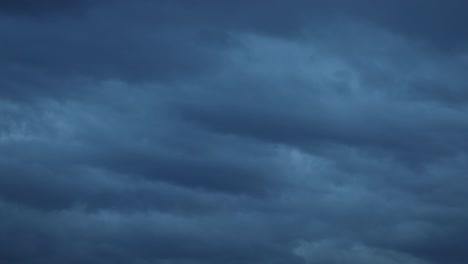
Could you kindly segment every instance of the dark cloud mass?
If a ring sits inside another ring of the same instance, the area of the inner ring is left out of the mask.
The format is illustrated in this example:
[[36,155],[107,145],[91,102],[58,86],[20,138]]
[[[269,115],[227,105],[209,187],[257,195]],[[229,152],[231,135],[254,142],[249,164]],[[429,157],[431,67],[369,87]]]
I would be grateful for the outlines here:
[[468,177],[468,76],[468,2],[461,0],[375,0],[287,1],[273,0],[231,1],[225,0],[45,1],[0,1],[0,212],[0,263],[11,264],[101,263],[166,264],[252,263],[287,264],[375,264],[467,264],[468,224]]

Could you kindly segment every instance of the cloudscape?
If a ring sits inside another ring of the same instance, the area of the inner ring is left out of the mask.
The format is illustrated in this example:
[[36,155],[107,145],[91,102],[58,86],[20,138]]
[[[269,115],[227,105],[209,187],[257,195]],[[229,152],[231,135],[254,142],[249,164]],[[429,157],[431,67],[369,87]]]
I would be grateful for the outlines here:
[[75,0],[0,0],[0,263],[9,264],[125,264],[345,264],[468,264],[468,95],[468,2],[463,0],[196,0]]

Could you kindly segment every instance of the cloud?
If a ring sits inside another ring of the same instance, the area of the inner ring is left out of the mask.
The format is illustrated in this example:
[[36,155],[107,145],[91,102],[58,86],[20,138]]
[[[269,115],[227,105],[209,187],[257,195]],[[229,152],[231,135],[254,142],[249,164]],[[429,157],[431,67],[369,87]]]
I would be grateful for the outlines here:
[[334,241],[321,241],[308,244],[306,242],[297,248],[297,254],[303,256],[310,262],[307,263],[340,263],[344,262],[351,263],[383,263],[387,264],[398,263],[425,263],[422,261],[397,252],[369,248],[362,245],[346,245],[349,243],[337,243]]
[[[0,137],[0,258],[4,263],[156,263],[175,264],[222,263],[450,263],[465,263],[468,257],[464,249],[467,234],[466,181],[468,123],[466,117],[468,96],[464,90],[466,61],[461,14],[466,5],[458,1],[396,2],[379,1],[329,2],[294,1],[290,4],[262,0],[233,4],[228,1],[177,1],[101,1],[66,4],[61,2],[1,1],[0,29],[8,40],[1,44]],[[435,27],[451,29],[443,32],[428,32]]]
[[62,13],[66,13],[68,14],[73,13],[87,7],[87,5],[91,2],[87,0],[81,0],[70,2],[66,2],[54,0],[37,1],[27,0],[19,0],[17,1],[7,0],[0,1],[1,13],[6,14],[36,17],[51,15],[58,15]]

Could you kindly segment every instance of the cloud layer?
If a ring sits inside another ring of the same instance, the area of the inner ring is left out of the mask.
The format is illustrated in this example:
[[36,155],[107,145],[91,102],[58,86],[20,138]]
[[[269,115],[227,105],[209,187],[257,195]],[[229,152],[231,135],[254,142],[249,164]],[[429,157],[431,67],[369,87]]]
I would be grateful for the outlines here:
[[0,263],[106,263],[165,264],[238,263],[359,263],[458,264],[467,262],[468,215],[465,173],[468,169],[468,93],[466,89],[468,64],[466,29],[468,5],[463,1],[339,1],[223,1],[72,1],[0,1],[0,30],[5,40],[0,43],[0,179]]

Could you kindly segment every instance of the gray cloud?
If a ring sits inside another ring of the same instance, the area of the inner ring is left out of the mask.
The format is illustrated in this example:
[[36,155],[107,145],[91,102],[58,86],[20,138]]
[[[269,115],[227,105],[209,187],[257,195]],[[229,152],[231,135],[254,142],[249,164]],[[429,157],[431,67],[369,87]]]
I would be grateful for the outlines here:
[[462,15],[467,5],[459,1],[332,1],[294,1],[290,3],[260,0],[233,4],[229,1],[138,1],[79,1],[72,4],[55,1],[0,1],[0,29],[6,41],[1,44],[0,135],[0,257],[1,263],[150,263],[179,264],[218,263],[375,263],[456,264],[468,261],[464,248],[468,228],[466,200],[467,136],[466,50]]

